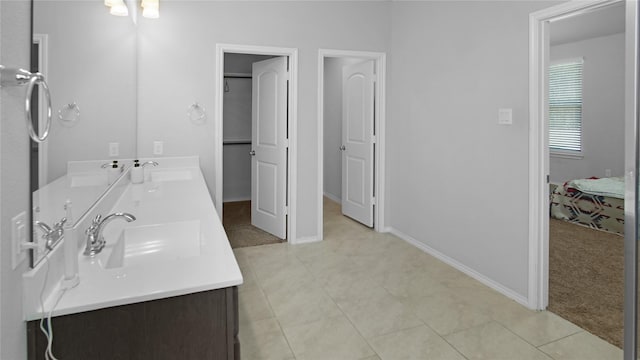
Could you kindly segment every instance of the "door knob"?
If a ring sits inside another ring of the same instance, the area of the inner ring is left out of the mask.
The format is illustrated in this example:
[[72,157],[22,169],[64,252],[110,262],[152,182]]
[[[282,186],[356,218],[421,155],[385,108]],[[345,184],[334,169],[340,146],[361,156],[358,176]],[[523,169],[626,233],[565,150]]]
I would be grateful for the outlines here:
[[340,148],[339,146],[339,150],[344,151],[346,150],[346,148],[343,144]]
[[252,156],[255,156],[255,150],[251,150],[250,152],[249,150],[249,154]]

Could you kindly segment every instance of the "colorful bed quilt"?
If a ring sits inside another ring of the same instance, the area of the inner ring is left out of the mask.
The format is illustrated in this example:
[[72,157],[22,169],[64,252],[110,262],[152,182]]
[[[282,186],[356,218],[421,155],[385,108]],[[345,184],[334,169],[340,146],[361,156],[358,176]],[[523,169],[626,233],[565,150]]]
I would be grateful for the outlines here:
[[551,217],[567,221],[592,228],[622,235],[624,234],[624,199],[600,195],[588,194],[570,186],[570,182],[561,186],[557,186],[552,192],[550,202],[550,211]]

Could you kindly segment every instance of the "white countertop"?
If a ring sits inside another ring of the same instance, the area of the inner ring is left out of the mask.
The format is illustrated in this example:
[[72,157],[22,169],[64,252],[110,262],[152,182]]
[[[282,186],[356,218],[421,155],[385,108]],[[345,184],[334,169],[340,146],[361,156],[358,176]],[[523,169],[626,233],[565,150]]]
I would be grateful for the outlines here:
[[[154,180],[141,184],[130,184],[110,212],[127,212],[137,217],[136,221],[128,223],[120,219],[112,221],[103,232],[107,245],[101,254],[92,259],[79,252],[79,269],[80,283],[75,287],[66,291],[53,312],[53,316],[63,315],[187,294],[239,285],[243,283],[243,278],[218,215],[212,202],[199,167],[150,170]],[[150,225],[173,223],[199,224],[200,243],[199,254],[163,261],[139,261],[117,268],[105,269],[106,260],[125,228],[138,228]],[[55,290],[45,301],[44,308],[48,312],[59,298],[60,290]],[[27,320],[40,319],[41,312],[26,314]]]

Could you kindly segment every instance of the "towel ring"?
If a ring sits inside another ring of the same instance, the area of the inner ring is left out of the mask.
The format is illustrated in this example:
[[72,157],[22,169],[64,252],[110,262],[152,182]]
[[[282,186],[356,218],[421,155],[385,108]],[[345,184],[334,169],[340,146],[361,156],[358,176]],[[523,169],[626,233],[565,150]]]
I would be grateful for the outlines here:
[[[25,103],[25,119],[29,135],[34,142],[41,143],[47,139],[51,125],[52,113],[51,98],[48,86],[43,75],[39,73],[35,73],[30,76],[27,88]],[[45,128],[41,136],[34,131],[33,122],[31,111],[31,99],[33,88],[37,85],[41,86],[47,102],[47,118]]]
[[58,119],[63,126],[70,127],[74,125],[79,119],[80,115],[80,111],[79,107],[75,101],[66,105],[58,111]]
[[206,109],[200,105],[196,102],[189,106],[187,113],[187,115],[189,119],[193,124],[200,125],[205,123],[206,117]]
[[[9,68],[0,65],[0,86],[15,86],[27,84],[27,89],[25,101],[25,121],[30,138],[37,143],[42,143],[48,137],[51,124],[52,114],[51,98],[49,89],[44,76],[40,73],[32,73],[26,70]],[[47,108],[47,115],[45,127],[41,136],[37,134],[33,126],[33,122],[31,110],[31,98],[33,90],[36,85],[40,85],[46,98]]]

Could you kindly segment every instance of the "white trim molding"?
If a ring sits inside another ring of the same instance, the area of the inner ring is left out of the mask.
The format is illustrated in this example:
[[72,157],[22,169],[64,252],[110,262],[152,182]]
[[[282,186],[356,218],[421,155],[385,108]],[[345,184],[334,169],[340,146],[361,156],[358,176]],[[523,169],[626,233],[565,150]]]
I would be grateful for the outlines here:
[[222,218],[223,190],[223,108],[224,84],[224,53],[230,53],[284,56],[289,57],[289,102],[288,107],[289,121],[289,156],[288,179],[289,185],[287,190],[289,199],[288,206],[287,241],[292,244],[298,243],[296,228],[297,214],[297,163],[298,95],[298,48],[292,48],[246,45],[228,44],[216,44],[215,83],[215,98],[214,121],[215,132],[214,136],[215,158],[215,192],[214,199],[217,212]]
[[318,94],[317,117],[318,150],[317,159],[318,187],[317,198],[318,203],[317,224],[318,238],[323,240],[323,205],[324,183],[324,113],[323,109],[324,101],[324,59],[328,57],[349,58],[354,58],[366,60],[373,60],[376,77],[375,108],[375,127],[376,131],[375,152],[375,189],[376,199],[374,211],[374,229],[379,232],[386,230],[384,213],[385,205],[385,157],[386,101],[386,53],[378,52],[326,49],[318,49]]
[[549,174],[549,155],[547,127],[547,78],[549,59],[549,23],[613,4],[623,0],[582,0],[572,1],[531,13],[529,19],[529,121],[529,265],[527,307],[540,310],[547,308],[548,302],[548,250],[549,198],[547,178]]
[[[46,76],[49,74],[48,69],[49,60],[48,59],[49,48],[48,41],[48,34],[33,34],[33,43],[38,45],[38,71]],[[49,142],[45,141],[38,144],[38,187],[43,187],[49,182],[48,175],[48,146]],[[39,105],[38,113],[39,117],[39,128],[41,129],[45,128],[45,123],[46,123],[44,114],[48,112],[44,92],[40,91],[38,103]]]

